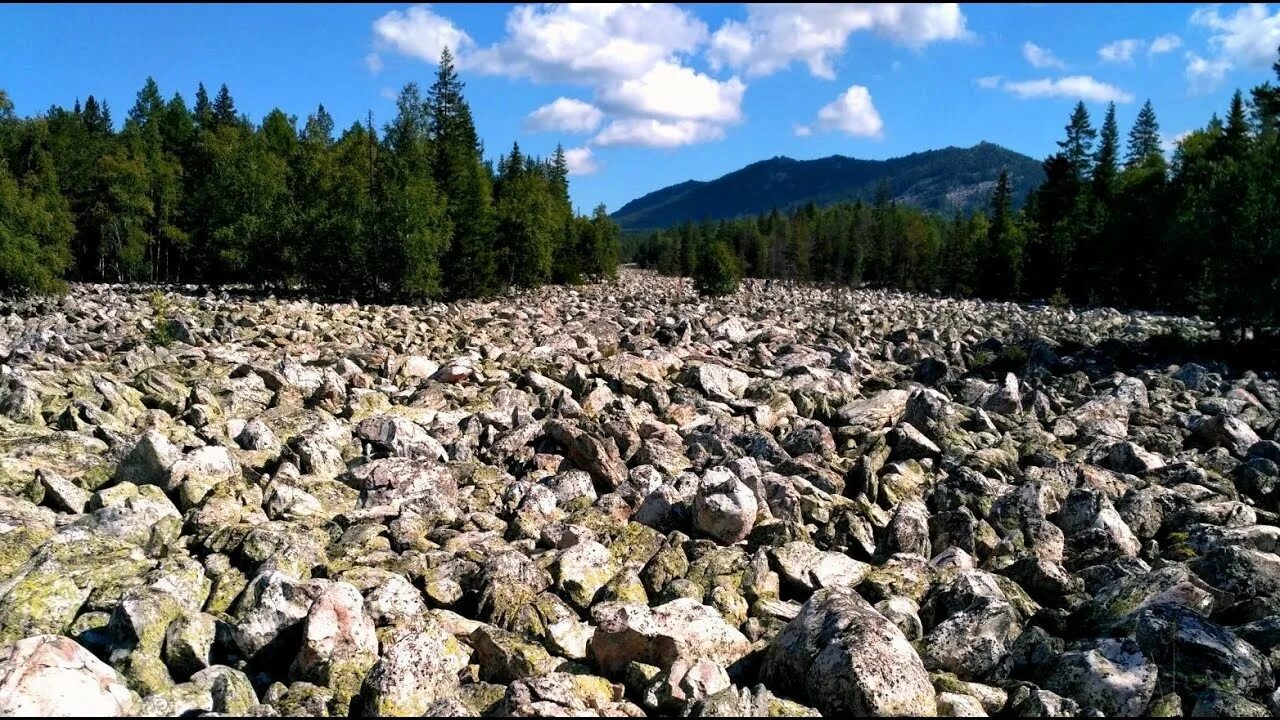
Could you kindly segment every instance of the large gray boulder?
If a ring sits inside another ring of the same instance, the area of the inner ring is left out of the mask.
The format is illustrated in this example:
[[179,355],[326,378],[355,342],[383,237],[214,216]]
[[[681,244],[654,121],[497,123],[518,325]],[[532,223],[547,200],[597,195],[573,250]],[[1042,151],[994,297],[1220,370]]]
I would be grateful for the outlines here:
[[777,691],[807,699],[826,716],[932,716],[937,714],[937,704],[928,672],[903,632],[846,585],[818,590],[802,607],[799,613],[768,646],[763,672],[767,683]]
[[0,716],[57,717],[116,717],[133,715],[137,699],[124,684],[113,669],[70,638],[51,635],[36,635],[0,649]]
[[754,492],[725,467],[715,467],[708,470],[700,480],[694,500],[694,526],[700,531],[724,544],[733,544],[747,537],[753,528],[758,510],[758,503]]

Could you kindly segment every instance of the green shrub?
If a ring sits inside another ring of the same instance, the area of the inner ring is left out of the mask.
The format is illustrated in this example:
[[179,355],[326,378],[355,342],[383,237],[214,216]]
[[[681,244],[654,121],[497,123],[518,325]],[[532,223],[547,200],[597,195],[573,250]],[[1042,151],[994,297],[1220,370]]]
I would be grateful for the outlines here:
[[701,295],[721,296],[733,294],[738,290],[741,272],[737,259],[726,243],[713,241],[707,245],[695,270],[694,279],[697,290]]
[[152,310],[152,326],[146,335],[148,344],[154,347],[169,347],[175,339],[175,334],[172,327],[173,321],[168,317],[171,306],[167,297],[161,291],[153,291],[147,299]]

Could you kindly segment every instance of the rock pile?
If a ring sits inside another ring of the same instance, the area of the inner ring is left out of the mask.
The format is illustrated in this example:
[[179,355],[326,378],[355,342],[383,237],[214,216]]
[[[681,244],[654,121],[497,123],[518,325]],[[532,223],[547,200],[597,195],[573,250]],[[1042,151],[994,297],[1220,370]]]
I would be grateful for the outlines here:
[[[1156,353],[1162,337],[1203,338],[1211,329],[1192,319],[749,283],[735,296],[707,302],[676,281],[626,271],[618,283],[573,289],[551,287],[501,300],[405,308],[180,291],[153,305],[145,288],[77,285],[67,297],[0,306],[0,715],[644,715],[743,716],[820,715],[1272,715],[1280,712],[1280,383],[1272,376]],[[153,347],[160,321],[178,341]]]

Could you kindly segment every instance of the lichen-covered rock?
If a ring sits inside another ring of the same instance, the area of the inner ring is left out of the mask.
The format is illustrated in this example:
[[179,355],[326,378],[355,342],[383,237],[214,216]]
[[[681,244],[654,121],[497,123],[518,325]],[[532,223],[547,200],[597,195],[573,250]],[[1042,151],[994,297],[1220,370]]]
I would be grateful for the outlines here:
[[[5,654],[32,636],[67,636],[112,669],[138,715],[692,715],[931,714],[981,716],[1252,714],[1280,709],[1274,686],[1280,602],[1280,382],[1262,356],[1225,363],[1197,356],[1217,330],[1207,321],[1164,314],[1030,305],[749,280],[731,297],[697,297],[683,280],[625,268],[609,283],[521,290],[507,297],[398,306],[196,289],[72,284],[66,297],[0,301],[0,646]],[[164,296],[177,343],[155,347],[153,293]]]
[[749,653],[750,645],[742,634],[727,624],[715,609],[688,598],[681,598],[653,608],[622,603],[603,603],[593,608],[592,617],[596,628],[590,647],[593,659],[607,675],[617,675],[631,662],[640,662],[667,669],[677,662],[691,664],[697,660],[706,659],[727,666]]
[[1070,651],[1059,657],[1052,672],[1044,681],[1045,688],[1072,699],[1084,707],[1095,707],[1110,716],[1137,716],[1143,713],[1151,701],[1156,688],[1158,668],[1146,658],[1133,640],[1103,640],[1094,648],[1084,651]]
[[726,468],[716,467],[707,471],[699,482],[694,501],[694,524],[697,529],[724,544],[736,543],[749,535],[756,519],[758,507],[754,492]]
[[809,700],[825,715],[846,714],[861,716],[905,715],[930,716],[938,714],[935,694],[924,665],[902,632],[847,586],[820,589],[804,604],[799,613],[769,645],[763,673],[772,687],[784,693],[794,693]]
[[236,604],[233,637],[236,647],[247,658],[252,658],[265,651],[272,650],[285,654],[289,654],[291,647],[272,647],[281,634],[303,622],[315,600],[325,588],[322,581],[300,582],[280,572],[270,571],[253,578]]
[[557,587],[561,589],[570,603],[583,610],[589,609],[598,593],[618,572],[619,566],[610,550],[598,542],[589,541],[577,543],[560,554],[556,564]]
[[185,679],[212,665],[213,646],[216,639],[217,621],[213,616],[203,613],[183,614],[166,627],[163,653],[165,662],[174,678]]
[[467,665],[471,654],[468,649],[433,622],[429,622],[421,629],[399,628],[392,630],[384,641],[378,662],[366,678],[364,684],[364,711],[374,717],[415,717],[424,715],[433,702],[456,695],[459,685],[458,673]]
[[301,648],[293,662],[291,673],[295,678],[323,685],[331,689],[339,708],[345,708],[358,693],[365,676],[378,660],[378,642],[373,621],[364,613],[362,597],[356,588],[344,582],[337,582],[322,588],[308,610],[303,628]]
[[475,650],[475,659],[479,669],[481,679],[491,682],[506,684],[525,678],[534,677],[548,673],[560,665],[541,645],[526,641],[517,635],[493,626],[483,625],[471,634],[470,641]]
[[169,470],[182,454],[162,433],[153,429],[145,432],[117,468],[116,473],[117,479],[138,485],[151,484],[158,485],[167,491],[175,488],[170,486]]
[[682,379],[686,384],[702,392],[710,399],[722,402],[731,402],[742,397],[750,381],[749,376],[738,370],[720,365],[708,363],[698,363],[686,366]]

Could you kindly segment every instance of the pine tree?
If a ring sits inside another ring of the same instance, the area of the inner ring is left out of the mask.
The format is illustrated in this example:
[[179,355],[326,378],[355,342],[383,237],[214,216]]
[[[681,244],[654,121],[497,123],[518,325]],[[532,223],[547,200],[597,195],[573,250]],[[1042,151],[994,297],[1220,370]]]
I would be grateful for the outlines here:
[[869,254],[867,266],[867,275],[872,282],[885,282],[889,280],[892,270],[892,258],[893,250],[891,240],[893,218],[895,206],[886,181],[882,179],[877,186],[871,212],[871,228]]
[[436,297],[441,293],[441,256],[448,241],[450,228],[445,212],[445,203],[432,176],[432,142],[430,136],[430,116],[416,83],[407,83],[397,98],[397,114],[384,133],[390,157],[389,170],[379,195],[380,214],[392,246],[374,261],[383,264],[378,273],[387,278],[399,292],[414,298]]
[[704,244],[701,250],[696,272],[693,276],[697,290],[701,295],[721,296],[733,294],[737,291],[740,280],[740,270],[738,262],[727,243],[716,240]]
[[987,237],[989,252],[985,287],[987,294],[998,297],[1005,297],[1019,290],[1022,259],[1022,245],[1021,236],[1015,223],[1012,208],[1012,190],[1007,170],[1002,170],[990,203],[990,224]]
[[186,234],[180,227],[182,196],[182,172],[178,156],[165,145],[164,128],[168,111],[155,79],[149,77],[137,95],[133,106],[129,112],[121,138],[128,149],[121,163],[141,162],[149,207],[137,238],[144,243],[141,257],[135,257],[132,245],[124,257],[133,277],[152,281],[167,279],[169,267],[173,264],[172,250],[185,244]]
[[185,156],[188,151],[195,132],[195,122],[193,116],[180,93],[175,93],[165,106],[161,116],[160,132],[165,150],[172,153],[180,158]]
[[551,177],[555,187],[557,199],[566,215],[572,215],[572,207],[570,201],[568,176],[569,172],[567,158],[562,144],[558,143],[553,156]]
[[232,126],[237,124],[239,120],[232,97],[226,84],[223,82],[211,108],[213,126]]
[[482,162],[482,149],[473,122],[470,109],[462,94],[464,84],[457,75],[450,50],[446,47],[442,52],[436,79],[428,95],[434,151],[433,170],[436,183],[447,200],[448,216],[453,229],[453,238],[446,255],[444,275],[450,294],[456,296],[486,296],[496,289],[497,269],[493,243],[490,174]]
[[301,138],[304,143],[309,142],[328,147],[333,141],[334,123],[332,117],[327,111],[322,103],[314,114],[308,116]]
[[1243,95],[1240,90],[1236,90],[1232,97],[1223,136],[1224,146],[1227,157],[1238,160],[1242,159],[1247,152],[1249,139],[1249,126],[1244,107]]
[[1088,179],[1092,160],[1092,144],[1097,135],[1090,123],[1090,117],[1082,100],[1076,105],[1066,129],[1066,138],[1062,141],[1058,141],[1058,145],[1075,171],[1077,177],[1082,180]]
[[137,124],[145,129],[149,128],[151,124],[159,119],[161,111],[165,104],[156,81],[152,77],[148,77],[142,89],[138,93],[134,104],[126,119]]
[[1129,133],[1125,165],[1130,169],[1155,157],[1163,157],[1159,132],[1160,128],[1151,101],[1147,100],[1141,109]]
[[112,131],[111,119],[105,103],[100,105],[94,95],[90,94],[86,99],[81,117],[84,124],[90,133],[99,136],[109,135]]
[[1096,197],[1105,202],[1111,195],[1114,190],[1118,169],[1119,135],[1115,112],[1115,102],[1109,104],[1101,130],[1099,147],[1096,154],[1093,172],[1093,180]]
[[193,110],[197,124],[202,128],[210,129],[214,123],[214,111],[206,89],[201,81],[198,86],[195,96],[195,105]]

